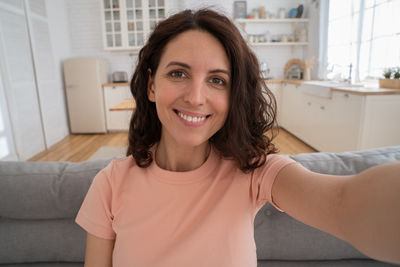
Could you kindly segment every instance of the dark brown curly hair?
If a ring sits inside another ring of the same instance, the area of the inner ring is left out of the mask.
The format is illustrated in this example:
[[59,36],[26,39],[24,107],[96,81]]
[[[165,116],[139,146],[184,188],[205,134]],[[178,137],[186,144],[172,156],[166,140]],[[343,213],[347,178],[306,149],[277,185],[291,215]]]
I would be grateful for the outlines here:
[[276,115],[276,100],[262,78],[257,58],[248,46],[235,25],[225,16],[209,9],[201,9],[197,11],[185,10],[174,15],[159,23],[153,31],[144,47],[140,51],[138,57],[138,63],[130,84],[132,94],[136,101],[136,109],[131,118],[129,130],[129,144],[126,156],[132,155],[139,167],[146,167],[150,165],[153,159],[149,149],[161,139],[161,123],[157,115],[155,103],[148,100],[147,88],[150,68],[152,76],[156,73],[162,54],[167,43],[180,34],[189,30],[196,30],[205,31],[217,38],[224,47],[231,66],[231,83],[228,115],[224,126],[211,137],[209,141],[220,152],[223,157],[234,159],[242,171],[247,172],[259,167],[265,163],[267,154],[277,153],[277,149],[271,141],[276,135],[277,128]]

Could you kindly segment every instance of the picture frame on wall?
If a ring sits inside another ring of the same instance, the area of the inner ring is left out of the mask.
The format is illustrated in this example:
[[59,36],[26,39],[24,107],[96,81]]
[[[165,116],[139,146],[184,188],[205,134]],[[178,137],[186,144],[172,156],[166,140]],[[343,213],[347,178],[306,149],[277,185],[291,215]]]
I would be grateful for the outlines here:
[[247,1],[234,1],[233,6],[234,4],[233,11],[233,17],[234,19],[247,18]]

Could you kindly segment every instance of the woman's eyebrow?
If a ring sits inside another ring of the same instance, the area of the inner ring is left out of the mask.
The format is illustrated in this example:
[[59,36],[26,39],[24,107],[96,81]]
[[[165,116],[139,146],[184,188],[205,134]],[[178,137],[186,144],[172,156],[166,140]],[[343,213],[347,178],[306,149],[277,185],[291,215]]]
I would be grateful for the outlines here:
[[[176,61],[172,61],[168,63],[166,67],[172,66],[175,65],[183,67],[188,69],[192,69],[191,68],[188,64],[181,62]],[[228,70],[222,69],[215,69],[208,72],[211,73],[219,73],[219,72],[227,74],[229,76],[230,76],[230,72]]]
[[172,61],[168,63],[166,67],[167,67],[171,66],[176,65],[189,69],[191,69],[191,67],[187,64],[180,62],[174,61]]
[[226,70],[222,69],[217,69],[209,71],[209,73],[220,73],[218,72],[224,73],[230,77],[230,72]]

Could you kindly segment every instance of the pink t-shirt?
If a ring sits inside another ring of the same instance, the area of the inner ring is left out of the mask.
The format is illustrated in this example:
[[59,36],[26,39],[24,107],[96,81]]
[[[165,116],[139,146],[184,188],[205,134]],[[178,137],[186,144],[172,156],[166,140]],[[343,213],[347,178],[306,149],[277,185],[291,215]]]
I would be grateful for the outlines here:
[[267,201],[271,202],[271,188],[277,174],[284,166],[296,162],[288,158],[277,155],[268,155],[266,164],[251,173],[243,173],[232,160],[223,159],[213,148],[205,163],[195,170],[186,172],[172,172],[159,168],[155,161],[147,168],[139,168],[132,157],[114,160],[105,168],[96,175],[75,221],[88,232],[101,238],[115,240],[112,263],[114,267],[159,267],[196,266],[219,267],[225,266],[234,267],[257,267],[256,248],[254,238],[254,218],[258,211]]

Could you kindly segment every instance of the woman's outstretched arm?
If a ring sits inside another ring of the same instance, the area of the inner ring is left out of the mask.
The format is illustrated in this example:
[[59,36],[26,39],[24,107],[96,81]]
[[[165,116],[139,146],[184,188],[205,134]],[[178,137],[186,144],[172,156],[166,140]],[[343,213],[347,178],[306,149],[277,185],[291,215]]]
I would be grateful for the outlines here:
[[112,267],[112,256],[114,245],[114,240],[105,239],[97,237],[87,232],[86,249],[85,262],[84,267]]
[[304,223],[329,233],[350,243],[361,252],[372,258],[383,261],[400,264],[400,162],[396,162],[375,166],[355,175],[342,176],[326,175],[312,172],[298,164],[292,164],[285,167],[280,171],[274,183],[272,190],[273,201],[289,215]]

